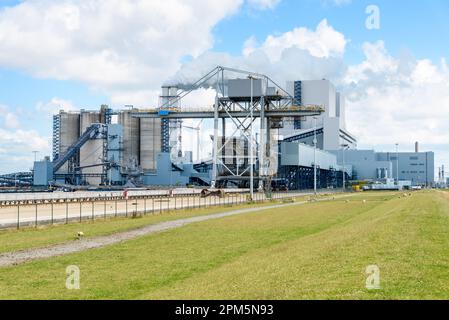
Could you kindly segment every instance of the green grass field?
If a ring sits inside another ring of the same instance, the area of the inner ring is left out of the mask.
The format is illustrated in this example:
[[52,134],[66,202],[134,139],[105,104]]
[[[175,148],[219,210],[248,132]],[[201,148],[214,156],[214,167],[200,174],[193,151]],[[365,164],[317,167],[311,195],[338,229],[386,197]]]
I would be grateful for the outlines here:
[[[217,213],[226,210],[234,210],[262,206],[272,205],[277,202],[266,202],[268,203],[229,205],[225,206],[197,209],[189,209],[152,214],[140,216],[136,218],[127,218],[123,217],[103,219],[99,218],[94,221],[84,221],[81,223],[75,222],[68,224],[62,224],[51,226],[42,225],[37,228],[31,227],[18,230],[14,229],[4,230],[0,230],[0,254],[13,251],[35,248],[71,241],[75,239],[77,232],[81,231],[85,233],[86,238],[113,234],[119,232],[123,232],[151,224],[167,221]],[[305,197],[298,197],[297,201],[305,200]]]
[[[424,190],[406,198],[394,193],[361,193],[344,200],[336,200],[263,211],[198,223],[162,233],[144,237],[117,245],[0,269],[0,299],[241,299],[449,299],[449,193]],[[69,240],[64,236],[55,236],[59,228],[72,228],[72,226],[63,226],[39,231],[25,231],[19,235],[12,233],[0,234],[1,250],[26,248],[26,236],[30,236],[30,243],[37,239],[46,244]],[[81,290],[69,290],[65,288],[66,275],[65,270],[68,265],[78,265],[81,271]],[[366,275],[365,270],[368,265],[376,265],[380,268],[381,290],[369,290],[365,288]],[[121,220],[104,222],[115,224],[111,229],[98,224],[88,225],[104,230],[96,234],[118,231],[124,225],[128,228],[137,227]]]

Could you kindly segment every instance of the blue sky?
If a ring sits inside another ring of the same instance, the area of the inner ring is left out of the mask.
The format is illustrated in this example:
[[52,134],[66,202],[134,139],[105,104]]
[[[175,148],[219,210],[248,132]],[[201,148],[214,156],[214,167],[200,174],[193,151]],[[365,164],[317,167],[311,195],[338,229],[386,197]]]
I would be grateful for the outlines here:
[[[2,37],[1,27],[20,32],[25,28],[35,29],[34,39],[41,37],[43,47],[18,43],[23,36],[6,37],[0,47],[0,76],[0,109],[4,115],[0,120],[0,129],[7,138],[0,139],[0,173],[12,170],[27,170],[31,164],[33,147],[45,149],[41,153],[49,153],[49,149],[42,146],[49,143],[51,134],[51,113],[58,111],[60,105],[65,108],[95,108],[104,103],[118,106],[126,104],[155,105],[160,84],[192,61],[199,61],[195,57],[215,53],[226,54],[236,59],[243,59],[242,50],[246,41],[252,37],[256,40],[255,50],[261,52],[268,36],[279,38],[299,27],[314,33],[325,18],[329,27],[345,38],[344,52],[331,48],[330,58],[334,58],[348,70],[339,72],[336,84],[346,95],[354,98],[348,102],[348,117],[354,124],[348,126],[362,138],[361,146],[386,150],[393,150],[395,141],[401,141],[404,148],[412,149],[413,139],[425,139],[422,143],[424,148],[437,150],[437,161],[449,164],[445,142],[432,139],[432,132],[444,131],[443,125],[439,122],[446,114],[435,117],[427,116],[423,126],[428,130],[419,130],[419,135],[408,137],[403,131],[417,132],[413,117],[419,117],[419,110],[430,106],[422,102],[410,106],[402,105],[397,107],[407,113],[408,107],[414,110],[406,123],[393,114],[385,116],[385,127],[404,127],[401,131],[390,130],[380,138],[372,138],[382,133],[370,128],[364,108],[371,108],[369,115],[376,115],[376,103],[388,102],[393,110],[397,101],[402,102],[411,94],[407,89],[424,86],[429,104],[444,101],[438,108],[446,110],[446,96],[444,92],[448,73],[441,61],[448,57],[449,42],[443,40],[449,32],[449,2],[445,0],[346,1],[338,0],[249,0],[241,4],[236,0],[228,0],[221,2],[203,0],[209,19],[202,19],[205,13],[195,4],[190,5],[194,16],[183,16],[179,37],[162,30],[171,40],[167,48],[157,40],[145,42],[149,46],[144,48],[118,40],[146,27],[151,30],[159,28],[170,29],[164,25],[146,25],[146,20],[154,20],[165,14],[157,6],[150,12],[160,16],[148,17],[138,24],[135,17],[131,21],[122,20],[122,28],[104,23],[103,28],[111,27],[111,34],[117,34],[116,38],[109,36],[107,30],[94,37],[96,43],[77,38],[90,21],[76,9],[82,1],[66,1],[70,6],[62,8],[63,1],[35,0],[28,10],[47,8],[57,16],[60,12],[69,31],[51,30],[36,15],[26,19],[18,1],[0,0],[0,41]],[[380,30],[368,30],[365,26],[367,5],[376,4],[380,10]],[[374,73],[375,81],[392,81],[389,85],[370,97],[360,93],[369,92],[376,84],[365,79],[364,75]],[[96,53],[107,54],[113,54],[103,68],[95,69],[103,60],[90,60]],[[413,69],[392,80],[397,66],[408,64],[413,65]],[[367,44],[373,44],[383,40],[383,47],[379,45],[374,47],[374,58],[367,59]],[[70,39],[70,50],[63,49],[52,38],[57,39]],[[65,62],[72,59],[80,64],[73,68]],[[22,134],[22,140],[13,140],[14,133]],[[31,145],[27,141],[27,135],[35,138]],[[5,163],[11,155],[14,160],[12,164]],[[351,87],[347,81],[348,77],[355,81]],[[385,114],[389,109],[385,107],[378,112]],[[158,47],[163,61],[158,61]],[[165,18],[168,24],[178,22]],[[440,82],[429,81],[429,75]],[[73,52],[79,52],[80,62]],[[174,6],[180,0],[171,0]],[[272,8],[263,5],[272,2]],[[96,18],[104,14],[99,10]]]

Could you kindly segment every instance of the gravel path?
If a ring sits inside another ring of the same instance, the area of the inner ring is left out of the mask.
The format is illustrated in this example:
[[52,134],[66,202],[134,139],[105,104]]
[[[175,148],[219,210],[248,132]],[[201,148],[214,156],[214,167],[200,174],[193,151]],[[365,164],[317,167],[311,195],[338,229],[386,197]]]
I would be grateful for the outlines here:
[[[171,221],[164,222],[146,226],[138,229],[106,236],[97,237],[64,243],[43,248],[30,249],[11,253],[0,254],[0,267],[6,267],[16,265],[35,260],[55,257],[106,246],[134,239],[140,237],[177,228],[194,223],[226,217],[248,213],[268,210],[278,208],[300,205],[307,203],[306,201],[293,203],[237,210],[220,213]],[[318,201],[324,201],[330,199],[322,199]]]

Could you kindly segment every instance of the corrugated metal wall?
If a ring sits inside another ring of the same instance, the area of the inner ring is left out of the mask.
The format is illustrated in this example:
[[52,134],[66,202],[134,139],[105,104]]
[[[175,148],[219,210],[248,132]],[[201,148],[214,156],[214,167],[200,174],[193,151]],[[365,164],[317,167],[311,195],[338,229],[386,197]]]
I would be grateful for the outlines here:
[[[103,139],[89,140],[80,150],[80,167],[103,163]],[[81,135],[85,132],[88,127],[94,123],[100,123],[100,114],[97,112],[86,112],[82,111],[80,115],[80,133]],[[95,167],[82,169],[82,174],[99,174],[103,173],[103,167],[101,166]],[[101,177],[90,177],[86,178],[86,182],[91,185],[97,185],[101,184]]]
[[157,169],[157,156],[161,151],[161,119],[156,119],[140,118],[140,165],[144,171],[153,171]]

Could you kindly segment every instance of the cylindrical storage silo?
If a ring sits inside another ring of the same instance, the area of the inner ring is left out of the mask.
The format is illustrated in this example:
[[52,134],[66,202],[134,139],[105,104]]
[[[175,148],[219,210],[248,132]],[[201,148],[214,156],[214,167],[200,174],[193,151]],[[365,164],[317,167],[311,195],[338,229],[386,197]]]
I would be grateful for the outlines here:
[[155,171],[157,168],[157,156],[161,151],[161,119],[141,118],[140,121],[140,165],[144,171]]
[[[63,156],[74,143],[78,140],[80,133],[80,115],[77,113],[69,113],[62,110],[59,115],[60,119],[59,140],[59,157]],[[68,173],[68,164],[64,164],[58,172],[59,173]]]
[[140,152],[140,123],[139,118],[132,117],[132,112],[136,110],[129,111],[124,111],[119,114],[119,123],[123,128],[123,155],[122,166],[129,167],[133,163],[138,165],[140,162],[139,156]]
[[[85,168],[82,167],[89,166],[104,163],[104,149],[103,139],[94,139],[86,142],[83,146],[80,151],[80,162],[81,172],[88,175],[91,174],[98,175],[103,173],[103,166],[97,166]],[[84,134],[87,128],[89,128],[92,124],[96,123],[100,123],[100,114],[97,112],[93,112],[81,111],[80,118],[80,135]],[[90,185],[97,186],[101,184],[101,176],[86,176],[85,181]]]

